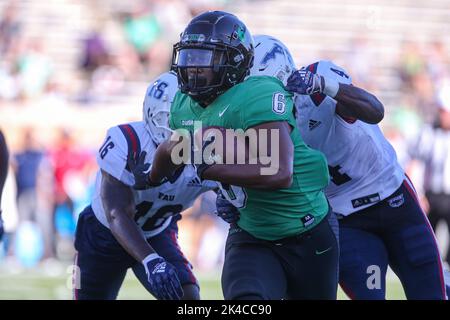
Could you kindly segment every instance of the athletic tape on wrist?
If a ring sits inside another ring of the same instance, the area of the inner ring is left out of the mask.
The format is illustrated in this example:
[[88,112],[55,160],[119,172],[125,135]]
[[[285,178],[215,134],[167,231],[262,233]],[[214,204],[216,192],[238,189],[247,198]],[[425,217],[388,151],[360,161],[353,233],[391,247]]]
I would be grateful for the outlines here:
[[336,81],[336,80],[328,78],[324,79],[325,84],[324,86],[323,93],[333,98],[336,96],[339,90],[339,82]]

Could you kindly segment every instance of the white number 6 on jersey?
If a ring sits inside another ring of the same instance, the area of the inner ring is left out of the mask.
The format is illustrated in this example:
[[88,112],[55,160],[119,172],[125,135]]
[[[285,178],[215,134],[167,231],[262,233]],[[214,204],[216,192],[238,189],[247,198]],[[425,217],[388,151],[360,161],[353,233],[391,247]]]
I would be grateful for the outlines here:
[[278,92],[273,94],[272,108],[275,113],[280,114],[284,114],[286,110],[285,97],[283,93]]

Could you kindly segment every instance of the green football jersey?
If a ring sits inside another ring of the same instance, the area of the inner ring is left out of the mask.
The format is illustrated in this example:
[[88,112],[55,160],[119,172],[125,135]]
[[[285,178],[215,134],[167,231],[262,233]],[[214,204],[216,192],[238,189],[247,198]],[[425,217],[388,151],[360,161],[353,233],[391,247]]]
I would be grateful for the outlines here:
[[240,210],[239,226],[257,238],[268,240],[275,240],[299,234],[314,227],[325,217],[328,211],[328,204],[323,190],[329,184],[329,177],[326,159],[322,153],[307,146],[300,136],[293,113],[293,107],[292,95],[285,90],[281,82],[274,77],[260,76],[248,77],[245,81],[234,86],[221,95],[212,103],[205,108],[202,107],[187,95],[178,92],[175,97],[171,108],[170,125],[172,129],[187,129],[194,132],[194,121],[202,121],[202,127],[219,126],[231,129],[240,129],[244,130],[267,122],[280,121],[287,121],[293,129],[290,135],[294,148],[293,181],[291,187],[275,190],[266,190],[246,188],[222,184],[221,188],[226,192],[227,198]]

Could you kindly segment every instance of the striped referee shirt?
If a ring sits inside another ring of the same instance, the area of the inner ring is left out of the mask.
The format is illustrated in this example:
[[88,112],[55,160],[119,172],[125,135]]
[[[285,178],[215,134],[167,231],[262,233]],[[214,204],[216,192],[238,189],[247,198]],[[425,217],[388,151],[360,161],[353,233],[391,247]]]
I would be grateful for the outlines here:
[[429,125],[424,128],[420,134],[416,142],[412,144],[412,147],[409,152],[410,156],[423,162],[425,166],[424,179],[424,191],[426,192],[450,194],[450,132],[438,127]]

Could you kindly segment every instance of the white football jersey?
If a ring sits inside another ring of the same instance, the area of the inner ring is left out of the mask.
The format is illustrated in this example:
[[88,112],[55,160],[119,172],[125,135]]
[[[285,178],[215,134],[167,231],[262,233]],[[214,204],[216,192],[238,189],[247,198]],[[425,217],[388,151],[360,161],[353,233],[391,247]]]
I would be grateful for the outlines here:
[[[181,173],[174,183],[167,182],[157,187],[144,190],[133,190],[136,207],[135,220],[142,230],[146,238],[154,236],[163,231],[172,221],[172,216],[190,207],[198,196],[202,193],[217,188],[217,183],[212,181],[201,181],[197,175],[194,166],[186,165]],[[97,162],[100,168],[128,186],[134,185],[134,177],[127,167],[127,159],[133,152],[138,155],[142,150],[147,152],[145,162],[152,162],[156,147],[147,129],[144,121],[139,121],[113,127],[108,130],[106,138],[97,155]],[[95,191],[92,201],[92,208],[97,218],[104,226],[109,227],[102,204],[101,191],[102,174],[99,169],[96,176]]]
[[[339,214],[346,215],[362,210],[386,198],[399,188],[405,177],[404,172],[397,160],[396,152],[384,136],[378,125],[371,125],[358,120],[344,119],[335,113],[336,100],[323,94],[315,94],[311,96],[305,95],[296,95],[294,99],[297,113],[297,122],[302,137],[307,145],[324,153],[328,162],[331,181],[326,190],[326,194],[334,211]],[[336,79],[338,82],[350,84],[351,79],[344,70],[328,61],[321,61],[306,67],[312,72]]]

